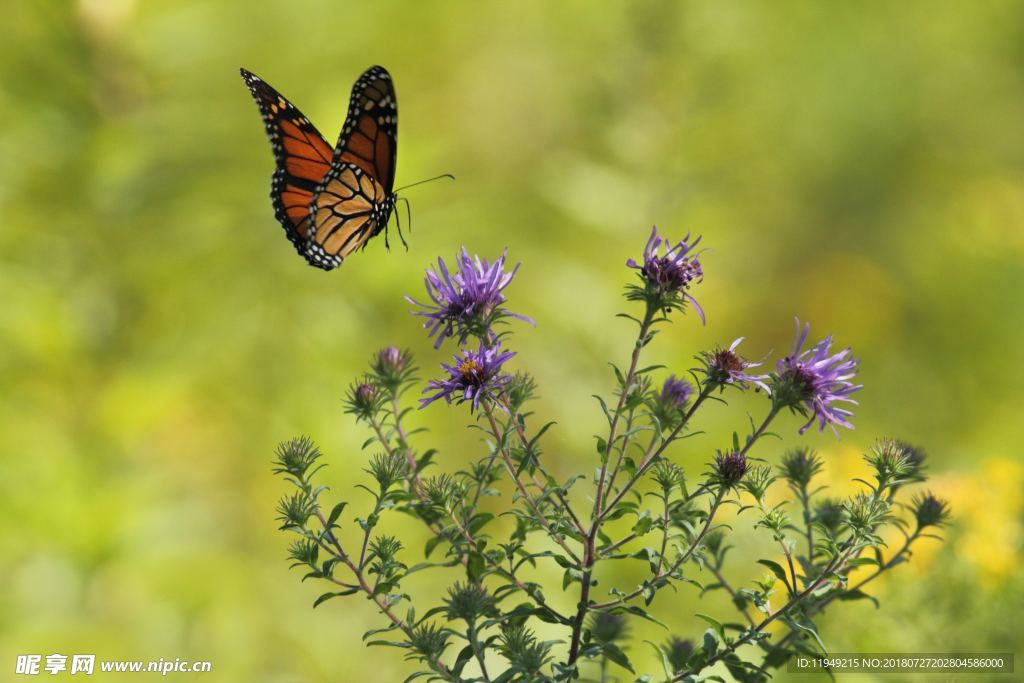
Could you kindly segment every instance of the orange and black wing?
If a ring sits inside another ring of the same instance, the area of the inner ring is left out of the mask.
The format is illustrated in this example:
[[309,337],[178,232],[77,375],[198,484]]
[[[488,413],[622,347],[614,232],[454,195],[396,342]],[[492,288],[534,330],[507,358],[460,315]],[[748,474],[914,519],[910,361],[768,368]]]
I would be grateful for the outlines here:
[[333,162],[336,167],[346,163],[354,164],[377,181],[389,197],[392,193],[397,156],[397,104],[393,81],[387,70],[380,66],[373,66],[365,71],[353,86],[347,117],[335,148]]
[[392,204],[387,197],[384,187],[358,165],[350,163],[342,163],[332,167],[314,195],[311,208],[312,232],[306,255],[310,264],[328,270],[335,268],[351,253],[365,246],[368,240],[384,229]]
[[241,69],[241,75],[260,109],[276,161],[276,167],[272,180],[271,195],[276,217],[285,229],[288,238],[300,254],[308,257],[306,251],[311,231],[310,208],[315,191],[330,169],[334,151],[318,131],[299,110],[267,83],[245,69]]

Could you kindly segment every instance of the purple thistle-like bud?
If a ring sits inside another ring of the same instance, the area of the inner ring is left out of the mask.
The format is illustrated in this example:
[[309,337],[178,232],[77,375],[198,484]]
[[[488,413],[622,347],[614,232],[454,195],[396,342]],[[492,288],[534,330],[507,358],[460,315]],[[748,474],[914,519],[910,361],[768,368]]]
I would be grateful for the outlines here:
[[919,494],[914,498],[911,506],[917,522],[918,530],[931,526],[944,527],[948,521],[950,514],[949,506],[946,501],[937,497],[931,491],[923,494]]
[[703,278],[702,266],[693,250],[700,241],[698,236],[691,244],[689,234],[681,241],[672,246],[670,240],[658,235],[655,225],[645,247],[642,264],[631,258],[627,260],[626,265],[631,268],[637,269],[646,286],[643,297],[659,308],[681,308],[685,302],[692,303],[703,324],[705,320],[705,314],[699,304],[687,291],[694,282],[701,282]]
[[670,407],[678,411],[682,411],[689,403],[695,392],[693,386],[688,382],[680,378],[676,378],[674,374],[665,379],[661,394],[661,401],[666,407]]
[[469,337],[490,338],[492,324],[505,317],[512,317],[534,324],[530,318],[512,313],[501,307],[505,300],[502,292],[509,284],[519,268],[519,263],[509,272],[505,271],[507,250],[493,263],[470,255],[464,246],[455,258],[457,270],[451,273],[442,259],[438,258],[437,269],[427,269],[425,279],[426,289],[432,303],[421,303],[406,295],[405,300],[425,310],[412,312],[426,319],[424,326],[431,337],[437,337],[433,348],[438,348],[446,337],[458,337],[459,344],[464,344]]
[[384,388],[391,392],[395,392],[403,383],[409,381],[413,375],[412,356],[408,350],[401,350],[394,346],[389,346],[380,350],[371,361],[371,367],[377,382]]
[[848,396],[863,387],[850,381],[856,374],[859,361],[854,359],[849,348],[830,355],[832,343],[831,335],[806,350],[802,350],[810,328],[809,323],[804,325],[802,331],[797,319],[797,334],[790,354],[778,362],[775,389],[779,403],[793,408],[805,408],[811,411],[810,420],[798,430],[802,435],[817,420],[821,432],[828,426],[838,435],[835,425],[854,428],[849,419],[854,413],[832,404],[839,402],[858,404]]
[[670,664],[673,672],[683,671],[696,649],[693,641],[679,638],[678,636],[673,636],[661,647]]
[[370,377],[365,379],[350,386],[345,400],[346,411],[356,415],[358,419],[371,419],[379,407],[381,395]]
[[744,453],[737,451],[731,451],[727,453],[720,452],[716,454],[714,466],[714,473],[719,484],[727,488],[736,487],[751,468]]
[[405,369],[409,363],[409,359],[408,354],[403,352],[395,346],[388,346],[378,352],[376,362],[376,368],[380,370],[392,373],[398,373]]
[[355,394],[355,398],[361,405],[371,404],[374,399],[376,392],[373,386],[367,383],[361,383],[356,389]]
[[454,356],[454,365],[441,364],[442,369],[447,373],[447,377],[439,380],[431,380],[424,392],[436,392],[431,396],[420,399],[421,409],[442,397],[450,404],[453,399],[460,403],[467,401],[471,402],[471,410],[477,410],[482,400],[493,400],[512,381],[510,375],[500,373],[502,364],[516,354],[513,352],[501,351],[499,344],[489,348],[482,346],[476,350],[464,350]]
[[693,386],[688,382],[671,374],[664,382],[661,392],[648,402],[653,415],[663,431],[674,429],[682,422],[687,407],[696,392]]
[[744,338],[739,336],[728,348],[717,347],[713,352],[705,352],[701,353],[706,365],[705,371],[711,382],[720,386],[733,385],[742,389],[752,384],[770,394],[770,389],[765,380],[769,379],[769,374],[751,374],[748,370],[761,366],[763,362],[753,362],[736,353],[736,349]]

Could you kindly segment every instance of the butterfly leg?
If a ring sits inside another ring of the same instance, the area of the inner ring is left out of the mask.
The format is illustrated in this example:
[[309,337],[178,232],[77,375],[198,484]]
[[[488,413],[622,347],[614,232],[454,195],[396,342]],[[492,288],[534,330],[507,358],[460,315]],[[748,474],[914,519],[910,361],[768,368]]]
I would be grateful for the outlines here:
[[[411,234],[411,213],[409,207],[409,201],[403,197],[397,198],[405,203],[407,211],[407,228]],[[408,246],[401,231],[401,227],[399,219],[399,213],[397,209],[395,211],[396,221],[398,224],[398,228],[400,239],[408,252]]]
[[[409,248],[407,243],[402,232],[402,228],[401,223],[400,216],[399,212],[395,209],[394,214],[396,222],[396,228],[400,239],[407,252]],[[387,233],[385,236],[386,243],[387,245]],[[411,231],[411,224],[410,229]]]

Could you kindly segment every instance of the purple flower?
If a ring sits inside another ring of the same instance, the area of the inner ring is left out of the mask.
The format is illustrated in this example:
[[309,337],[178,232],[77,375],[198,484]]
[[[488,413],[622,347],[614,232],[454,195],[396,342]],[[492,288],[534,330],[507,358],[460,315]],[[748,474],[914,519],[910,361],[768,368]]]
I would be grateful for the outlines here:
[[519,263],[509,272],[505,271],[507,249],[493,264],[470,254],[463,246],[456,256],[457,272],[450,273],[442,258],[438,259],[437,269],[427,269],[425,278],[426,288],[432,303],[420,303],[407,296],[405,300],[426,310],[413,313],[427,319],[423,326],[429,330],[429,336],[438,336],[433,348],[438,348],[446,337],[458,336],[460,344],[464,344],[469,336],[490,337],[492,324],[504,317],[512,317],[534,324],[530,318],[511,313],[500,306],[506,300],[502,292],[510,283],[518,269]]
[[770,389],[764,380],[769,378],[769,374],[751,374],[746,371],[760,366],[762,362],[753,362],[736,353],[736,349],[744,338],[740,336],[726,349],[719,347],[714,352],[706,352],[702,354],[706,364],[706,370],[711,382],[723,386],[729,384],[742,388],[746,388],[748,384],[753,384],[770,394]]
[[860,361],[853,359],[850,348],[830,355],[832,340],[831,335],[806,350],[801,350],[807,337],[811,325],[805,324],[802,330],[797,319],[797,335],[790,355],[780,360],[777,367],[778,379],[776,390],[781,404],[793,407],[803,407],[812,411],[809,421],[798,431],[804,434],[816,420],[822,432],[827,425],[838,435],[835,424],[851,429],[855,428],[849,420],[854,413],[832,404],[839,402],[858,403],[847,396],[863,387],[849,382],[855,375]]
[[420,409],[443,397],[450,404],[453,398],[458,402],[471,401],[471,410],[476,410],[483,399],[492,399],[506,387],[512,379],[510,375],[500,373],[502,364],[514,355],[514,352],[500,351],[500,344],[489,348],[482,345],[477,351],[466,349],[454,355],[455,365],[441,364],[442,369],[447,373],[448,377],[438,380],[431,380],[424,392],[436,391],[434,395],[420,399]]
[[[705,314],[696,300],[686,291],[694,281],[698,282],[702,281],[703,275],[701,264],[693,250],[700,241],[700,236],[690,243],[689,234],[681,241],[672,246],[667,238],[659,236],[655,225],[645,247],[642,266],[631,258],[625,263],[628,267],[638,269],[646,286],[630,298],[643,298],[654,304],[659,308],[680,308],[687,301],[693,305],[703,324],[705,320]],[[663,255],[661,247],[663,242],[665,247]]]
[[676,378],[675,375],[671,375],[665,380],[661,394],[661,401],[666,407],[670,407],[677,411],[682,411],[690,401],[695,391],[692,385],[688,382],[680,378]]

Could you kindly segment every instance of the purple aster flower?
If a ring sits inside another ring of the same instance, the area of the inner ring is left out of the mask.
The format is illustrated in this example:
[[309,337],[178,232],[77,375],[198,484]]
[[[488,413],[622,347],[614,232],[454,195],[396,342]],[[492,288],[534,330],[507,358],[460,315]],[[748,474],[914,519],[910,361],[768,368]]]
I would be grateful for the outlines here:
[[702,353],[706,366],[706,371],[711,382],[722,386],[727,385],[734,385],[740,388],[746,388],[749,384],[753,384],[770,394],[770,389],[765,380],[769,379],[769,374],[752,374],[747,371],[760,366],[763,362],[753,362],[736,353],[736,349],[744,338],[740,336],[726,349],[719,347],[714,351]]
[[500,344],[489,348],[482,345],[478,350],[464,350],[454,356],[454,365],[441,364],[442,369],[447,373],[447,377],[439,380],[431,380],[424,392],[436,391],[434,395],[420,399],[420,409],[443,397],[450,404],[453,398],[459,402],[471,401],[471,410],[476,410],[483,399],[492,399],[512,381],[511,375],[500,374],[502,364],[514,355],[514,352],[500,351]]
[[699,304],[687,291],[694,282],[701,282],[703,277],[702,266],[693,250],[700,241],[700,236],[691,243],[689,234],[681,241],[672,246],[669,239],[659,236],[655,225],[645,247],[642,265],[631,258],[625,263],[629,267],[639,270],[646,287],[631,290],[629,298],[646,300],[658,308],[682,308],[686,301],[693,305],[703,324],[706,316]]
[[816,420],[822,432],[827,425],[838,435],[835,424],[851,429],[855,428],[849,420],[854,413],[832,404],[839,402],[858,403],[848,396],[863,387],[850,381],[856,374],[859,361],[854,359],[849,348],[830,355],[832,343],[831,335],[806,350],[802,350],[810,328],[809,322],[801,329],[797,319],[797,333],[791,354],[778,362],[776,392],[780,404],[799,409],[806,414],[805,409],[813,411],[809,420],[798,432],[805,433]]
[[426,310],[413,313],[427,319],[423,326],[429,330],[429,336],[438,336],[433,348],[438,348],[446,337],[458,336],[460,344],[464,344],[469,335],[484,338],[490,335],[492,324],[504,317],[512,317],[534,324],[530,318],[512,313],[500,306],[506,300],[502,292],[510,283],[518,269],[519,263],[509,272],[505,271],[507,249],[493,264],[470,254],[463,246],[461,252],[456,255],[457,272],[450,273],[443,260],[439,257],[437,269],[427,269],[425,278],[426,288],[432,303],[420,303],[407,296],[405,300]]

